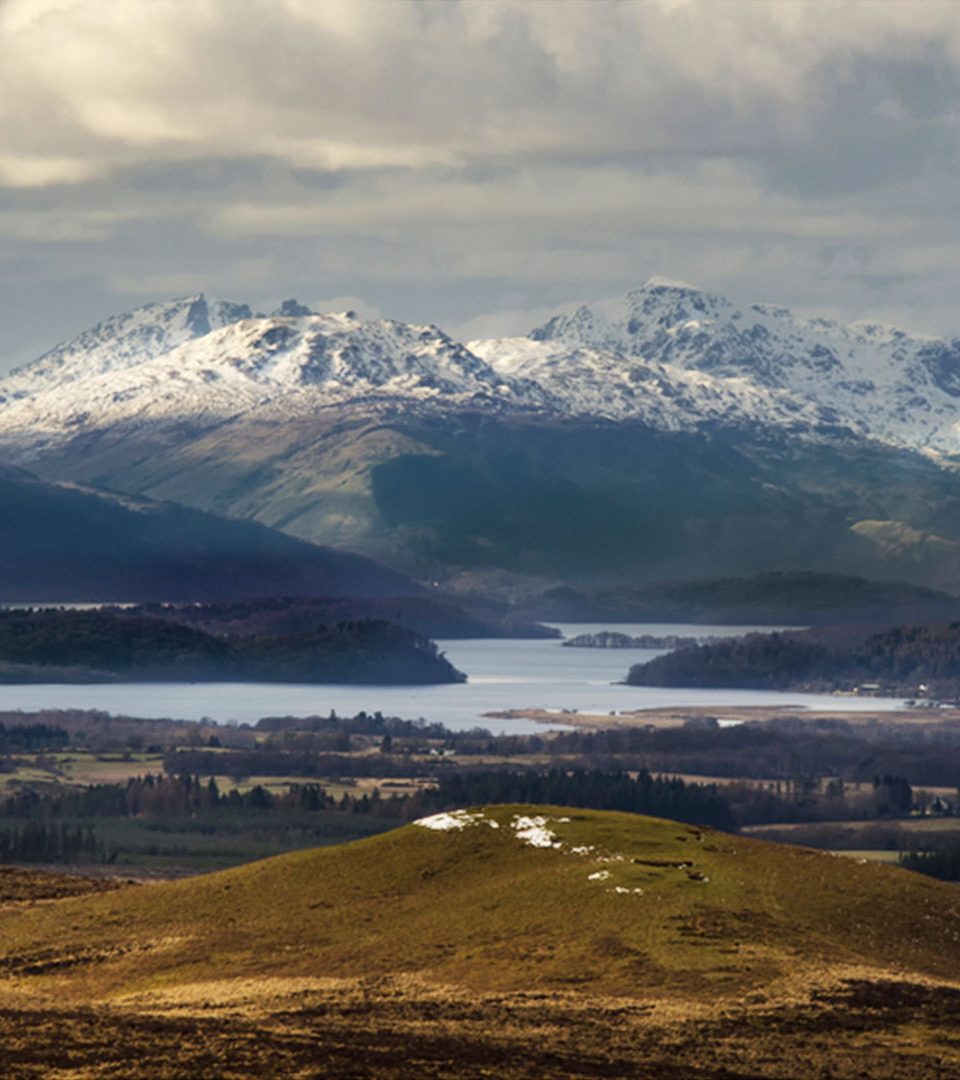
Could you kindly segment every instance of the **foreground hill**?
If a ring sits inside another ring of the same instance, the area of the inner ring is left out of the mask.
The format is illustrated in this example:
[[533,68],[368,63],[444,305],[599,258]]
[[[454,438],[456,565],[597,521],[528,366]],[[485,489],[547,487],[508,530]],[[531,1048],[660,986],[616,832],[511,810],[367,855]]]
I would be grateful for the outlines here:
[[254,315],[243,305],[189,297],[112,318],[0,381],[0,451],[50,478],[92,483],[263,523],[304,539],[359,551],[424,579],[504,571],[554,580],[606,582],[809,567],[960,587],[960,510],[951,456],[958,451],[957,345],[891,330],[803,320],[762,305],[742,309],[694,288],[652,280],[612,305],[588,305],[521,338],[461,345],[434,326],[313,312],[291,301],[271,315]]
[[8,1074],[69,1068],[107,1076],[135,1058],[154,1075],[244,1075],[306,1070],[337,1076],[796,1076],[800,1059],[807,1075],[913,1077],[957,1074],[960,1054],[947,1029],[960,1018],[960,902],[955,888],[899,870],[632,815],[520,806],[443,814],[368,841],[286,856],[198,879],[65,900],[46,906],[0,909],[0,1014]]
[[235,521],[170,503],[160,503],[67,484],[48,483],[23,470],[0,466],[0,603],[35,602],[222,599],[276,594],[385,596],[414,594],[423,591],[408,578],[362,557],[299,541],[252,522]]

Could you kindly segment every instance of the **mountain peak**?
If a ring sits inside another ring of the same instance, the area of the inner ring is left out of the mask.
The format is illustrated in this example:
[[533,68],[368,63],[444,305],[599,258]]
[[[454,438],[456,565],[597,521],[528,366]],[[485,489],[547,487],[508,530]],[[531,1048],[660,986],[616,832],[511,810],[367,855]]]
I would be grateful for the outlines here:
[[300,303],[295,298],[291,298],[283,301],[277,309],[270,314],[279,317],[308,317],[317,314],[308,307]]
[[55,380],[61,383],[131,367],[164,354],[184,343],[251,316],[249,305],[222,300],[208,300],[202,292],[165,301],[149,303],[122,314],[110,316],[72,340],[58,345],[36,360],[15,370],[5,382],[16,393],[16,383],[23,383],[23,389],[39,380]]
[[698,287],[683,281],[665,276],[657,275],[653,275],[646,280],[640,290],[664,289],[688,292],[699,292],[703,291]]

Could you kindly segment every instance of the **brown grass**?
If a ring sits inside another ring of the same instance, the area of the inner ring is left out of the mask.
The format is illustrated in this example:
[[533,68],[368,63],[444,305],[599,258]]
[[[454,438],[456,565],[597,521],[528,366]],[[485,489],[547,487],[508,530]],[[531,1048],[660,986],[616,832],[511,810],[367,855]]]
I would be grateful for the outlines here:
[[[960,1016],[960,894],[953,888],[900,870],[629,815],[508,806],[487,812],[499,824],[443,833],[413,827],[338,848],[298,853],[189,881],[120,890],[0,913],[0,1071],[11,1076],[125,1076],[136,1061],[149,1076],[537,1077],[960,1076],[960,1041],[952,1034]],[[547,814],[564,848],[534,848],[518,842],[510,825],[516,813]]]

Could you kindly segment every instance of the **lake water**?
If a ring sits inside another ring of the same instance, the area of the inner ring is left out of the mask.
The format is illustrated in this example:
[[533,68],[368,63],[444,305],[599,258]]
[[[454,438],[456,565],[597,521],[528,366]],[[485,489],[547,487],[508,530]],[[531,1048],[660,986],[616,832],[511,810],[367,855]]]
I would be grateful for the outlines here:
[[[174,683],[146,684],[0,686],[0,709],[86,708],[133,716],[254,723],[263,716],[353,714],[363,710],[408,718],[440,721],[456,731],[483,725],[493,731],[517,734],[543,730],[543,726],[528,720],[502,720],[483,717],[486,712],[518,708],[568,709],[597,713],[670,706],[797,705],[814,709],[879,711],[900,707],[899,700],[741,690],[664,689],[618,685],[632,664],[652,658],[664,650],[637,650],[564,648],[559,640],[483,640],[440,641],[440,647],[456,667],[470,675],[466,684],[419,687],[363,687],[342,685],[214,684]],[[565,637],[612,628],[631,635],[732,636],[772,627],[695,626],[679,624],[557,624]]]

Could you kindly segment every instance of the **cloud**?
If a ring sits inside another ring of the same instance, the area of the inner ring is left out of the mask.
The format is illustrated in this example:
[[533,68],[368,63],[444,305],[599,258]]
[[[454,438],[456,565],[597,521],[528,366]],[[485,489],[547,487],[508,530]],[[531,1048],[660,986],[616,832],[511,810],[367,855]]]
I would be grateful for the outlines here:
[[[811,145],[822,125],[834,122],[839,89],[855,80],[858,63],[924,65],[935,46],[952,72],[960,55],[960,14],[952,3],[738,2],[568,2],[365,0],[196,0],[10,0],[0,15],[0,42],[5,60],[0,79],[0,127],[4,145],[19,159],[83,160],[84,168],[49,170],[49,183],[73,182],[162,155],[172,160],[215,156],[269,156],[293,165],[328,170],[466,166],[487,159],[693,154],[766,154]],[[845,98],[859,119],[901,134],[916,117],[910,81],[881,74],[858,99]],[[934,124],[956,110],[953,92],[941,118],[934,109],[927,120]]]
[[[622,291],[652,273],[666,273],[749,300],[757,297],[857,314],[905,311],[913,324],[960,330],[953,310],[960,232],[955,206],[960,124],[960,6],[951,0],[776,0],[592,0],[109,0],[0,0],[0,311],[11,352],[35,340],[37,318],[58,337],[80,329],[84,303],[93,313],[196,288],[266,306],[277,296],[357,298],[390,315],[463,326],[516,329],[524,314]],[[63,299],[56,311],[35,300],[53,292]]]

